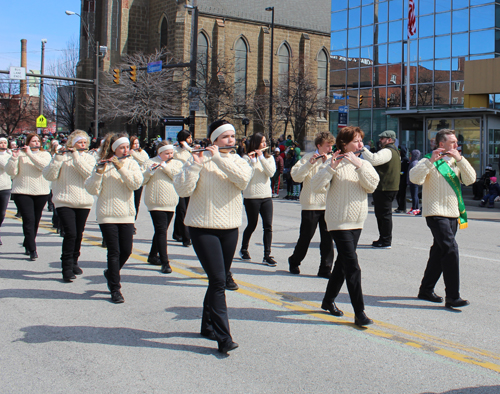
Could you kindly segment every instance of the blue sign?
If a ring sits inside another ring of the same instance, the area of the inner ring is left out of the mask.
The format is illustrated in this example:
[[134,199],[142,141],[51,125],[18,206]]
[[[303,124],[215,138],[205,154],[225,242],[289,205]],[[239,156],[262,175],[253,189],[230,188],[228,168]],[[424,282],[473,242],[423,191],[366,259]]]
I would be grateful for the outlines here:
[[349,106],[339,106],[339,110],[338,108],[339,113],[348,113],[349,109]]
[[148,63],[147,68],[147,73],[149,73],[160,72],[162,69],[162,61],[158,61],[154,62]]
[[333,93],[333,99],[342,99],[344,98],[343,94],[341,94]]
[[341,127],[347,126],[348,122],[348,118],[349,106],[339,106],[338,119],[338,126]]

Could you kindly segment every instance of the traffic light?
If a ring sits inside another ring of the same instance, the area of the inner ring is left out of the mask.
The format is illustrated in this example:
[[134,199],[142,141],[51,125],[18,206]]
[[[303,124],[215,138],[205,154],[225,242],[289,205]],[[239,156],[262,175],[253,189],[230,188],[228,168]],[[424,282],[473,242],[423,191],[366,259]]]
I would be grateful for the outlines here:
[[387,106],[390,106],[391,102],[391,98],[389,97],[387,97]]
[[137,66],[130,66],[130,79],[132,82],[136,82],[137,78]]
[[114,74],[113,75],[113,82],[117,84],[120,84],[120,69],[116,68],[117,69],[113,69]]
[[363,102],[363,95],[359,95],[359,106],[361,106]]

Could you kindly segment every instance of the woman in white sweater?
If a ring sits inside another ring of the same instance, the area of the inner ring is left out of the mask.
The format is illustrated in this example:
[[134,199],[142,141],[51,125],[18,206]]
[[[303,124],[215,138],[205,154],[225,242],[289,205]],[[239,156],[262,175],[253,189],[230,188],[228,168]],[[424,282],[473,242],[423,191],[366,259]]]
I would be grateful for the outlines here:
[[374,322],[366,316],[364,309],[364,303],[361,284],[361,270],[359,266],[356,250],[361,231],[368,212],[368,203],[367,194],[373,192],[377,187],[379,180],[378,174],[370,163],[359,158],[354,152],[362,150],[364,134],[360,128],[350,126],[342,129],[337,136],[336,143],[338,150],[334,153],[332,158],[310,181],[314,193],[327,192],[325,216],[328,230],[331,234],[337,248],[338,255],[331,275],[321,307],[336,316],[342,316],[343,312],[338,309],[334,302],[345,280],[355,314],[355,325],[364,326]]
[[94,157],[87,152],[90,139],[86,132],[81,130],[77,130],[69,135],[67,143],[63,153],[56,153],[48,166],[43,169],[43,176],[52,183],[53,202],[59,218],[59,224],[64,235],[61,258],[62,266],[62,274],[64,282],[70,282],[83,272],[78,263],[82,238],[88,216],[95,199],[85,190],[85,181],[91,174],[96,162]]
[[143,175],[137,162],[129,157],[129,149],[130,143],[128,137],[124,134],[108,134],[103,144],[98,164],[95,169],[85,183],[85,188],[90,194],[98,196],[96,208],[97,220],[107,247],[107,264],[108,268],[104,273],[111,295],[112,303],[123,303],[124,299],[120,291],[121,287],[120,280],[120,271],[132,252],[135,212],[133,192],[141,186],[143,181]]
[[180,170],[183,165],[181,161],[173,160],[174,151],[174,147],[166,141],[163,141],[157,145],[157,156],[147,161],[143,172],[145,193],[145,203],[149,210],[155,231],[148,259],[149,263],[155,265],[161,265],[161,272],[167,274],[172,272],[169,262],[167,250],[167,230],[171,221],[178,202],[179,198],[173,184],[174,177]]
[[247,187],[243,192],[245,210],[247,217],[247,225],[243,234],[240,255],[243,260],[251,260],[248,250],[250,239],[257,225],[259,215],[261,216],[263,227],[263,234],[264,254],[263,263],[273,267],[276,266],[276,262],[271,255],[273,208],[271,185],[271,178],[274,174],[276,170],[275,158],[266,151],[262,151],[267,148],[266,137],[261,133],[256,133],[250,138],[249,147],[249,153],[244,157],[250,164],[253,170],[252,177]]
[[[0,228],[4,220],[6,211],[11,194],[12,185],[12,181],[10,176],[5,172],[5,166],[11,155],[11,152],[8,152],[8,140],[4,137],[0,137]],[[0,245],[2,245],[2,241],[0,237]]]
[[9,159],[6,166],[6,172],[13,178],[12,189],[13,197],[21,214],[23,225],[24,241],[25,253],[30,256],[30,260],[34,260],[38,257],[36,245],[36,236],[43,209],[47,201],[50,190],[50,184],[43,176],[42,171],[49,163],[51,159],[50,153],[41,150],[41,144],[40,139],[37,134],[32,133],[27,136],[25,146],[19,150],[13,150],[12,155]]
[[[141,170],[145,170],[145,164],[149,157],[146,151],[143,150],[140,146],[140,139],[136,136],[132,136],[130,139],[130,153],[131,157],[137,161]],[[143,188],[142,186],[134,191],[134,202],[136,213],[135,220],[137,220],[137,215],[138,215]],[[134,229],[134,235],[135,233],[135,227]]]
[[206,152],[193,153],[193,158],[184,165],[181,171],[174,179],[174,185],[180,197],[191,197],[184,222],[189,228],[194,249],[201,264],[207,274],[209,282],[204,301],[201,328],[201,335],[211,339],[217,340],[219,352],[225,353],[239,346],[233,341],[230,333],[225,294],[226,276],[230,269],[238,239],[238,229],[242,223],[242,191],[246,188],[253,172],[247,162],[238,155],[229,153],[224,147],[235,145],[235,128],[224,120],[220,120],[210,124],[209,133],[213,145],[208,147]]

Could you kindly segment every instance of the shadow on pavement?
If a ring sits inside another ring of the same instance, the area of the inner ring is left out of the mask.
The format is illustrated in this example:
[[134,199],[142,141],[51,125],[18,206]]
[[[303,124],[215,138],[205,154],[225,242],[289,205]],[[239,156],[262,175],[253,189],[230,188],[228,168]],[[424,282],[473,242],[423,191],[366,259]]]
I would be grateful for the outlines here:
[[500,393],[500,385],[493,386],[483,386],[471,387],[455,389],[443,392],[425,392],[420,394],[495,394]]

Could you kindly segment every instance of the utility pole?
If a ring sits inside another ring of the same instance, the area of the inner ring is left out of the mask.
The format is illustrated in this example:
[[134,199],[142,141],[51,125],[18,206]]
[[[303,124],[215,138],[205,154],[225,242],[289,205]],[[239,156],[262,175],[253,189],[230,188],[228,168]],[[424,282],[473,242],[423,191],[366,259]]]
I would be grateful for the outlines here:
[[[197,80],[197,55],[198,33],[198,12],[197,1],[193,0],[193,5],[188,8],[192,8],[192,41],[191,50],[190,73],[190,87],[193,91],[196,90]],[[189,130],[193,139],[195,135],[195,121],[196,111],[190,109],[189,114],[190,123],[189,121]],[[199,98],[195,95],[193,95],[195,100]],[[190,103],[191,106],[191,100]]]
[[[43,115],[44,107],[44,91],[43,93],[44,86],[44,82],[43,78],[40,78],[40,82],[39,103],[39,115]],[[45,49],[45,45],[48,41],[46,39],[42,39],[41,42],[41,70],[40,74],[44,76],[44,65]]]
[[98,99],[99,91],[98,87],[99,83],[99,62],[100,52],[99,41],[96,42],[95,62],[95,66],[94,89],[94,127],[95,125],[94,132],[94,137],[97,139],[99,135],[99,131],[98,110]]
[[272,125],[273,107],[273,65],[274,43],[274,7],[269,7],[264,10],[272,12],[271,33],[270,57],[270,79],[269,84],[270,88],[269,97],[269,140],[268,142],[271,147],[273,135]]

